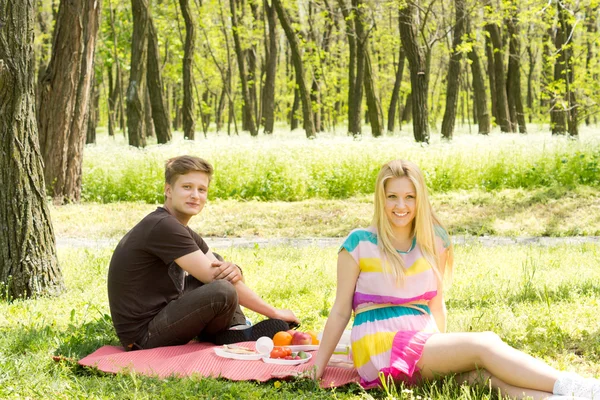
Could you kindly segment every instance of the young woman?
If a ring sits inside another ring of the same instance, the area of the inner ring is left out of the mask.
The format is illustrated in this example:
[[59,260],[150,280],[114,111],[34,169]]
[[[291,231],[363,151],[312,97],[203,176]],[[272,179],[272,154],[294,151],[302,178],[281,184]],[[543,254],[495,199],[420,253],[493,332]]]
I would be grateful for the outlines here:
[[452,271],[452,245],[444,227],[432,210],[422,173],[414,163],[396,159],[384,165],[378,176],[375,189],[375,209],[371,227],[352,231],[341,246],[338,257],[336,299],[325,327],[323,337],[315,363],[317,380],[321,376],[353,312],[355,316],[351,336],[353,360],[364,387],[373,387],[380,384],[379,372],[398,381],[404,381],[410,384],[448,374],[456,374],[460,380],[475,383],[483,376],[506,395],[517,397],[531,396],[535,399],[582,398],[600,398],[600,381],[558,371],[543,362],[509,346],[492,332],[468,333],[446,333],[446,309],[444,299],[444,276],[450,276]]

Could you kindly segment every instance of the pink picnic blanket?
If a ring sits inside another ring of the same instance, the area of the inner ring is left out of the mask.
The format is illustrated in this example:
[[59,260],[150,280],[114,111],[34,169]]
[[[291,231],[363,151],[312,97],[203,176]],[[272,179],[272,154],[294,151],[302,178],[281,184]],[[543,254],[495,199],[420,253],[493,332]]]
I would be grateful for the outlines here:
[[[196,374],[205,377],[220,377],[236,381],[245,380],[254,380],[263,382],[273,378],[282,378],[304,370],[311,369],[314,363],[316,352],[312,352],[313,358],[306,363],[296,366],[269,364],[265,363],[261,360],[253,361],[236,360],[219,357],[214,352],[215,344],[192,342],[184,345],[126,352],[123,347],[109,346],[104,346],[79,361],[80,366],[94,367],[104,372],[116,373],[124,371],[132,371],[143,375],[154,376],[161,378],[172,376],[186,377]],[[321,387],[336,387],[352,382],[359,382],[359,377],[355,369],[328,366],[322,376]],[[254,349],[254,342],[245,342],[238,345]]]

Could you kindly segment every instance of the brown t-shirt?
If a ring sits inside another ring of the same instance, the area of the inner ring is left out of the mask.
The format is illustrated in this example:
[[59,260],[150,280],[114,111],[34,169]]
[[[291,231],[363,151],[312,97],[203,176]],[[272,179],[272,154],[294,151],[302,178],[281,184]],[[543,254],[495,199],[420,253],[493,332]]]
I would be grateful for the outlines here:
[[163,207],[158,207],[155,211],[149,214],[125,235],[116,247],[111,260],[108,275],[108,297],[113,323],[121,343],[126,346],[142,339],[149,323],[168,303],[180,297],[184,292],[185,272],[173,260],[200,249],[205,254],[210,250],[202,238],[190,228],[183,225]]

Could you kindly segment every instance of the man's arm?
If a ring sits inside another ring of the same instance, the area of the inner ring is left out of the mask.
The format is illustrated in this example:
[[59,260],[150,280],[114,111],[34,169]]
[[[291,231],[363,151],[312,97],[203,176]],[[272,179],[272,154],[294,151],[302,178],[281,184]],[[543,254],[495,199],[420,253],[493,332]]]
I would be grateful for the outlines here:
[[[270,305],[248,287],[239,279],[234,282],[229,280],[234,286],[238,295],[239,304],[251,310],[270,318],[281,319],[285,321],[298,323],[300,322],[292,311],[284,309],[278,309]],[[207,255],[203,254],[201,250],[199,250],[176,259],[175,261],[179,266],[197,279],[205,283],[213,282],[220,273],[220,267],[212,267],[211,264],[214,263]],[[239,270],[235,264],[218,261],[210,251],[209,253],[218,263],[225,264],[239,272]]]

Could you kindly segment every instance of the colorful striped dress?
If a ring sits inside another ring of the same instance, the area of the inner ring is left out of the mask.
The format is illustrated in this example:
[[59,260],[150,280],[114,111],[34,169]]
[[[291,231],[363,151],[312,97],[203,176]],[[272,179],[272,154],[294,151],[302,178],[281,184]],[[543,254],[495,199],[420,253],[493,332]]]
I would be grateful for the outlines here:
[[[391,275],[383,273],[380,254],[377,245],[377,234],[374,228],[353,230],[345,240],[339,250],[346,249],[357,263],[360,269],[353,300],[355,316],[351,334],[352,351],[354,364],[361,378],[361,386],[368,388],[380,385],[379,373],[413,384],[419,376],[416,365],[421,356],[424,344],[430,336],[439,331],[426,303],[437,295],[437,278],[430,264],[423,256],[415,239],[408,252],[399,252],[405,263],[405,274],[404,285],[397,287]],[[447,233],[441,228],[436,228],[438,251],[442,251],[450,245]]]

